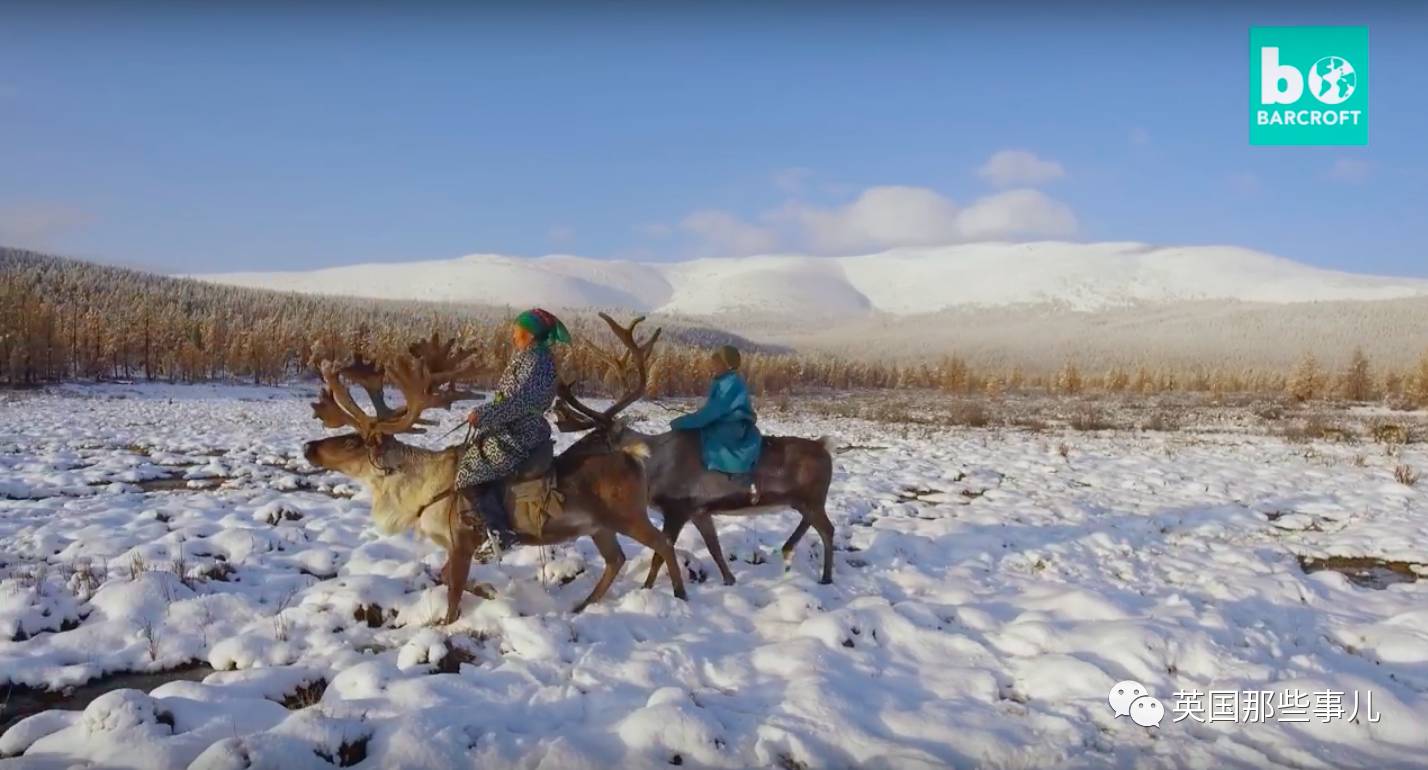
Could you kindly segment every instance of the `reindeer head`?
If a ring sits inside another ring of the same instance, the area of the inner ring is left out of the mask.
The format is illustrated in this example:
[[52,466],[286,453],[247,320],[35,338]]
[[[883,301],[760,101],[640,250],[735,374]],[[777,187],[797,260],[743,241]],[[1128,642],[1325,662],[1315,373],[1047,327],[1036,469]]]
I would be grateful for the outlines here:
[[644,341],[638,340],[635,335],[636,328],[645,318],[639,316],[625,326],[620,325],[605,313],[599,313],[600,318],[605,321],[625,349],[622,354],[616,355],[590,343],[585,343],[625,385],[625,392],[606,410],[597,410],[584,404],[573,392],[575,383],[561,383],[558,387],[559,398],[555,408],[558,428],[563,432],[591,430],[590,434],[579,439],[571,449],[577,449],[587,446],[608,449],[620,446],[626,431],[625,421],[619,417],[620,412],[642,397],[647,387],[651,352],[662,330],[658,329]]
[[[409,345],[409,355],[400,356],[383,367],[366,361],[359,356],[341,368],[331,361],[323,361],[320,366],[324,387],[317,401],[312,404],[314,415],[328,428],[352,427],[355,431],[308,442],[304,447],[304,456],[311,464],[358,479],[391,473],[394,469],[392,454],[404,446],[393,437],[405,433],[423,433],[432,422],[420,416],[429,408],[446,408],[456,401],[479,398],[476,394],[457,388],[455,383],[476,373],[475,350],[454,347],[454,339],[443,343],[435,332],[431,338]],[[345,381],[358,384],[367,391],[375,412],[370,415],[356,403]],[[383,386],[391,382],[403,395],[406,404],[397,408],[388,407],[383,396]]]

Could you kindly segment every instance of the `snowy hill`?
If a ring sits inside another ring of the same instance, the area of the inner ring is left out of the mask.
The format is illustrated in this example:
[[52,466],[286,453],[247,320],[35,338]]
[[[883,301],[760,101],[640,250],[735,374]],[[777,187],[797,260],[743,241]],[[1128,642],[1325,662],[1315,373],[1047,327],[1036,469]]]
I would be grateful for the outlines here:
[[530,258],[478,254],[450,260],[356,265],[310,271],[214,274],[195,277],[219,283],[302,292],[379,298],[461,302],[496,306],[613,307],[650,312],[711,316],[755,312],[777,316],[850,318],[875,313],[911,315],[956,308],[1055,303],[1086,311],[1139,304],[1196,300],[1232,300],[1273,303],[1391,299],[1428,295],[1428,280],[1370,276],[1319,269],[1249,249],[1219,246],[1157,247],[1136,243],[1038,243],[987,243],[911,249],[848,257],[776,255],[660,263],[602,260],[560,255]]

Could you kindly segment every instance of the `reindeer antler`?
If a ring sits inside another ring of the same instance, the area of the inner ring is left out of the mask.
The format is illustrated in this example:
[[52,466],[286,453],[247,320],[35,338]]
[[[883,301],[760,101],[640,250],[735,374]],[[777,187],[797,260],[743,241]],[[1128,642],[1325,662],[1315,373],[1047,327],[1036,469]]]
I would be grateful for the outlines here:
[[351,363],[341,369],[341,374],[364,389],[379,418],[392,414],[392,408],[386,403],[384,394],[385,374],[382,365],[365,359],[360,352],[355,352]]
[[[599,357],[626,383],[626,390],[611,406],[602,411],[593,409],[579,400],[573,393],[574,382],[560,383],[557,388],[559,399],[556,408],[558,428],[565,432],[610,427],[617,414],[642,397],[647,386],[650,354],[662,331],[658,327],[651,336],[642,342],[635,338],[636,327],[645,320],[645,316],[639,316],[623,327],[603,311],[599,316],[610,328],[625,349],[621,355],[616,355],[591,343],[585,343]],[[633,373],[634,384],[629,383]]]
[[[430,339],[409,345],[410,354],[399,356],[388,364],[379,366],[356,356],[353,362],[341,367],[330,361],[321,362],[320,371],[325,385],[313,407],[314,414],[327,428],[350,426],[368,441],[375,441],[379,436],[425,432],[419,425],[433,424],[420,416],[429,408],[446,408],[458,401],[478,398],[478,394],[458,388],[456,382],[474,374],[480,368],[472,358],[476,351],[465,348],[455,348],[455,339],[443,342],[435,331]],[[354,382],[367,390],[377,414],[371,416],[356,403],[344,379]],[[405,404],[396,410],[388,407],[382,395],[382,387],[388,381],[402,392]]]

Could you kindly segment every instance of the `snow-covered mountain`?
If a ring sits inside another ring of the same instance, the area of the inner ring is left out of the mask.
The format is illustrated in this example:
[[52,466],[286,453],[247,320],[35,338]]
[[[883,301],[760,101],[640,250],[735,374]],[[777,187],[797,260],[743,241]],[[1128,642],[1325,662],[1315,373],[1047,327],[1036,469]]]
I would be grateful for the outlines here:
[[1220,246],[1156,247],[1138,243],[973,243],[935,248],[910,248],[850,257],[776,255],[660,263],[602,260],[560,255],[530,258],[477,254],[450,260],[356,265],[309,271],[201,275],[195,277],[220,283],[312,293],[509,306],[597,307],[691,315],[760,314],[779,316],[848,318],[875,313],[910,315],[954,308],[1050,302],[1085,310],[1184,300],[1235,300],[1272,303],[1390,299],[1428,295],[1428,280],[1371,276],[1319,269],[1250,249]]

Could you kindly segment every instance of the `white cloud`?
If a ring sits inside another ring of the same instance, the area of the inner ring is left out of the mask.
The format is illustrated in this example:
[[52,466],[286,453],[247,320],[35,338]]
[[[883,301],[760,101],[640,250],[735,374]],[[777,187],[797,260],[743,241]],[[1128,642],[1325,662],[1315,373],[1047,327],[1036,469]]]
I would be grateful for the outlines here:
[[[714,208],[691,213],[677,224],[686,256],[743,256],[784,251],[832,255],[866,253],[897,247],[931,246],[981,240],[1013,241],[1073,237],[1080,227],[1076,215],[1066,204],[1031,188],[1016,188],[981,197],[964,207],[934,189],[913,186],[887,185],[864,188],[856,192],[848,203],[823,205],[794,196],[780,206],[745,217]],[[648,240],[661,239],[673,231],[665,225],[647,225],[638,229]]]
[[691,213],[680,222],[680,228],[697,238],[696,251],[700,256],[743,256],[773,251],[778,243],[778,237],[774,230],[747,222],[725,211],[707,209]]
[[980,199],[961,212],[957,218],[957,228],[961,240],[1015,240],[1028,238],[1067,237],[1075,234],[1079,225],[1077,219],[1068,206],[1036,190],[1020,189],[1006,191]]
[[1009,149],[996,152],[978,169],[978,175],[995,186],[1000,187],[1010,187],[1043,184],[1065,176],[1064,167],[1058,162],[1041,158],[1029,151]]
[[776,219],[791,223],[808,248],[819,253],[847,253],[861,249],[909,245],[924,245],[957,240],[956,205],[950,200],[927,188],[900,186],[880,186],[866,189],[851,203],[837,208],[824,208],[797,202],[788,204],[774,215]]
[[1330,179],[1351,183],[1361,183],[1367,180],[1372,170],[1372,164],[1365,160],[1353,158],[1338,158],[1327,173]]
[[72,206],[54,203],[27,203],[18,205],[0,208],[0,245],[38,249],[51,246],[59,239],[85,226],[92,219],[88,214]]

